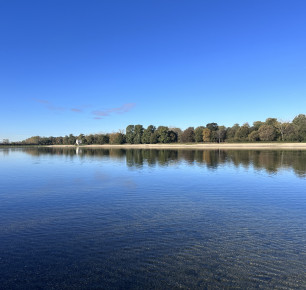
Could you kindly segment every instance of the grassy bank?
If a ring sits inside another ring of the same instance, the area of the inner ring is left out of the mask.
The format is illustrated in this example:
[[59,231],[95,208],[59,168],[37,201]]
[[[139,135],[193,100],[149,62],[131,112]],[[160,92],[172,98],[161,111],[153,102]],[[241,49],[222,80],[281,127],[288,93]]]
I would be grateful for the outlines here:
[[[109,144],[99,145],[82,145],[78,147],[82,148],[108,148],[141,149],[242,149],[248,149],[248,150],[252,149],[256,150],[265,149],[276,149],[299,150],[306,150],[306,143],[284,143],[277,142],[273,143],[219,143],[209,143],[205,144],[201,143],[199,144],[191,143],[183,144],[179,143],[161,144],[131,144],[113,145]],[[50,145],[49,147],[59,148],[64,147],[68,147],[75,148],[75,145]]]

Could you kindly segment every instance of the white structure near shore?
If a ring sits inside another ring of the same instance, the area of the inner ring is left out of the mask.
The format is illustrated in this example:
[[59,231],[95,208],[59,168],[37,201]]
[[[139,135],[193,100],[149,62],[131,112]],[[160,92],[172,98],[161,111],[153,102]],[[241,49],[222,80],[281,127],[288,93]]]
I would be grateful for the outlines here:
[[82,144],[82,140],[78,139],[76,139],[76,144],[77,146],[81,144]]

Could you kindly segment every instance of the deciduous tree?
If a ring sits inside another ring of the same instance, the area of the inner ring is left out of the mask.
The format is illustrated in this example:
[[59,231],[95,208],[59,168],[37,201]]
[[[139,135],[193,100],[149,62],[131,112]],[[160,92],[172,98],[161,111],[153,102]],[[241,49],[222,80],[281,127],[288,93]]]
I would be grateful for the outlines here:
[[306,115],[304,114],[300,114],[294,118],[292,122],[293,124],[297,126],[298,133],[298,137],[299,141],[306,141]]
[[125,138],[124,138],[125,136],[121,133],[112,133],[112,135],[111,133],[109,137],[110,143],[111,144],[123,144],[125,142]]
[[181,138],[181,140],[183,143],[194,142],[195,140],[195,138],[194,127],[190,127],[183,131]]
[[259,129],[258,131],[260,140],[265,141],[271,141],[275,140],[276,136],[276,130],[273,126],[269,125],[262,125]]
[[230,141],[234,141],[235,139],[236,132],[237,132],[240,127],[239,124],[235,123],[237,124],[235,124],[231,127],[228,128],[227,132],[226,136],[227,134],[227,140]]
[[158,142],[161,143],[170,143],[170,138],[168,133],[169,131],[168,127],[164,126],[159,126],[157,129],[158,138]]
[[135,126],[133,125],[128,125],[126,129],[126,142],[132,144],[134,143],[135,131]]
[[211,138],[211,130],[207,128],[204,128],[203,131],[203,142],[210,142]]
[[224,141],[226,136],[226,127],[224,126],[219,126],[217,131],[216,132],[216,133],[218,140],[219,143]]
[[252,131],[248,136],[248,140],[252,142],[259,141],[259,134],[257,130],[256,131]]
[[177,137],[177,142],[181,142],[181,140],[182,130],[179,128],[175,127],[172,127],[168,129],[176,133]]
[[217,131],[218,129],[218,124],[216,123],[208,123],[207,125],[206,123],[206,128],[207,128],[212,132],[213,131]]
[[144,130],[142,125],[135,125],[134,134],[134,144],[140,144],[142,143],[142,139],[143,131]]
[[197,127],[194,131],[195,138],[195,142],[203,142],[203,129],[205,128],[204,126],[201,126]]
[[235,134],[235,140],[238,141],[245,141],[249,138],[248,137],[250,131],[250,127],[248,123],[246,123],[238,129]]
[[149,125],[144,131],[142,137],[142,143],[144,144],[148,144],[152,141],[149,140],[151,140],[151,136],[155,131],[156,130],[155,126],[151,125]]

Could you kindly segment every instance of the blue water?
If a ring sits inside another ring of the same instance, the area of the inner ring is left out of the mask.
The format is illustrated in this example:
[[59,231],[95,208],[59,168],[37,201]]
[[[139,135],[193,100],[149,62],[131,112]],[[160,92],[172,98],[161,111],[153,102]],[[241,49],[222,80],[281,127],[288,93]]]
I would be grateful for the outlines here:
[[162,150],[77,150],[42,148],[0,148],[0,289],[81,289],[92,288],[115,289],[172,289],[255,288],[306,289],[306,151],[222,151]]

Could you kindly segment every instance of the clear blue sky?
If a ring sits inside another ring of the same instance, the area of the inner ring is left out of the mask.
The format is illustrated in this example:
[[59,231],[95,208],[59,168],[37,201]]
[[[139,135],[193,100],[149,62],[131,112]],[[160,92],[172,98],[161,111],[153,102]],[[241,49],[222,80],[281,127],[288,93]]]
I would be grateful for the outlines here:
[[178,126],[183,129],[213,122],[228,126],[274,117],[289,121],[300,113],[305,113],[306,103],[306,1],[258,0],[200,0],[108,1],[60,1],[48,0],[28,1],[0,0],[0,139],[21,140],[34,135],[47,136],[57,136],[69,134],[110,132],[125,128],[130,124]]

